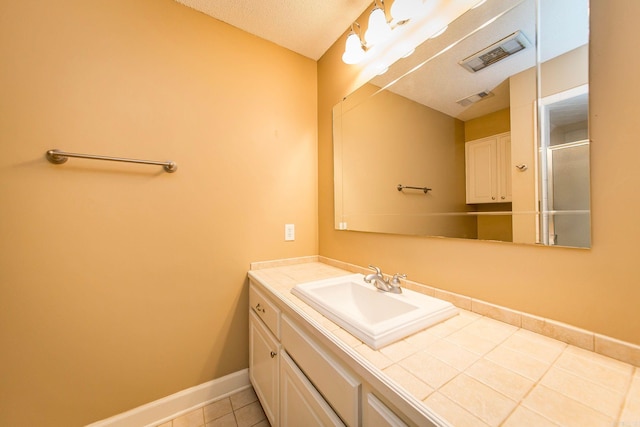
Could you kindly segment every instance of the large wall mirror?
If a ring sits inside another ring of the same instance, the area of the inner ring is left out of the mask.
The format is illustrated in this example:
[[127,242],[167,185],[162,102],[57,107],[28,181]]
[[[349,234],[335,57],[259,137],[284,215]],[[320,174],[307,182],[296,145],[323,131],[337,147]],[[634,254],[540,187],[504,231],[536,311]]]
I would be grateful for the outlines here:
[[590,247],[589,139],[588,130],[588,72],[589,0],[489,0],[479,6],[470,9],[450,23],[444,32],[423,42],[412,55],[397,61],[385,73],[375,77],[334,107],[335,227],[342,230],[448,237],[576,247]]

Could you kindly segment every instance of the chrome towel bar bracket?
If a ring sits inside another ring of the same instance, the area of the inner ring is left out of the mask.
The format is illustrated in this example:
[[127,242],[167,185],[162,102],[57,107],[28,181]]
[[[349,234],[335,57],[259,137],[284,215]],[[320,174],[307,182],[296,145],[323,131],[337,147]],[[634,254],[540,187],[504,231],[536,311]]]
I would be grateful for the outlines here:
[[157,165],[162,166],[166,172],[172,173],[177,170],[177,163],[170,161],[163,162],[159,161],[132,159],[126,158],[112,157],[97,155],[83,154],[66,152],[55,149],[46,151],[46,157],[48,161],[54,164],[64,164],[68,159],[70,157],[98,160],[100,160],[144,164]]

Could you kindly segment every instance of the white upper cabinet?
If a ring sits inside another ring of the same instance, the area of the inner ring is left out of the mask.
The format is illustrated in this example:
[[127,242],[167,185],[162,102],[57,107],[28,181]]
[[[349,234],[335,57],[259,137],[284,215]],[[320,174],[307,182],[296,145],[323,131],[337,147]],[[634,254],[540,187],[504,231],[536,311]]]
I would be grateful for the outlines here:
[[511,202],[512,198],[511,183],[511,141],[510,132],[492,136],[467,142],[465,146],[466,176],[466,204],[491,203],[500,203]]

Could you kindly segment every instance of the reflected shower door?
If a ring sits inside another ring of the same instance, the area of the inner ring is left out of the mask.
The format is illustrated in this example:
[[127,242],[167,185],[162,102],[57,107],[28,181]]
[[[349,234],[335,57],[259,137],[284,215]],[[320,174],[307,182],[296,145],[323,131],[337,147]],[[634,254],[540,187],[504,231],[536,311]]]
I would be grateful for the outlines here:
[[590,248],[590,217],[589,164],[589,140],[552,146],[547,148],[549,197],[549,229],[550,243],[561,246],[581,247]]
[[591,244],[590,207],[590,199],[588,113],[588,85],[583,85],[541,99],[540,118],[540,177],[541,229],[540,236],[543,244],[552,245],[589,248]]

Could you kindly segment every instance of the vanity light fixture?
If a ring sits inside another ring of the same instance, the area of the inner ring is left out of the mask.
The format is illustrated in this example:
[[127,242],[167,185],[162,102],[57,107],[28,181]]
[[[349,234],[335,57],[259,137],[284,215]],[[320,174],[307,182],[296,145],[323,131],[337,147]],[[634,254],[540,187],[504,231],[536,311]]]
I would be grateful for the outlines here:
[[356,64],[362,61],[365,55],[365,52],[363,44],[359,35],[355,30],[354,25],[358,27],[358,33],[361,27],[356,21],[351,26],[351,30],[347,38],[345,47],[345,51],[342,56],[343,62],[347,64]]
[[368,27],[365,33],[365,39],[367,47],[370,47],[384,40],[390,36],[392,30],[387,20],[384,8],[384,1],[380,0],[382,8],[379,7],[376,0],[374,2],[374,7],[369,16]]
[[431,36],[430,35],[430,39],[436,38],[437,37],[441,35],[448,29],[448,25],[444,27]]
[[406,58],[410,56],[414,53],[416,49],[414,48],[413,48],[409,50],[402,56],[402,58]]
[[391,6],[390,12],[394,20],[399,24],[403,24],[405,23],[418,13],[419,9],[422,5],[422,0],[395,0]]
[[[356,21],[351,25],[351,29],[347,37],[345,45],[345,50],[342,57],[343,62],[347,64],[357,64],[363,61],[366,55],[367,51],[375,45],[390,39],[392,36],[392,29],[409,21],[412,17],[417,15],[423,3],[423,0],[395,0],[391,7],[391,12],[392,19],[388,22],[385,10],[384,0],[374,0],[373,8],[369,16],[368,26],[362,38],[360,25]],[[414,48],[406,48],[406,57],[413,53]]]
[[389,67],[388,65],[378,65],[376,69],[376,74],[378,75],[382,75],[386,73],[388,71]]

